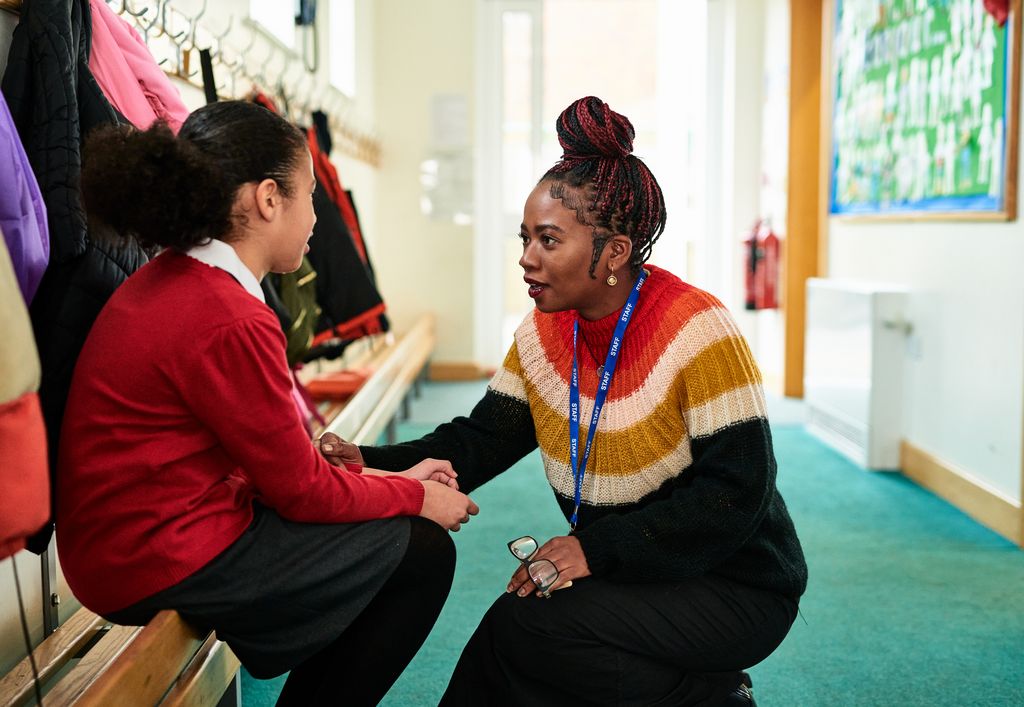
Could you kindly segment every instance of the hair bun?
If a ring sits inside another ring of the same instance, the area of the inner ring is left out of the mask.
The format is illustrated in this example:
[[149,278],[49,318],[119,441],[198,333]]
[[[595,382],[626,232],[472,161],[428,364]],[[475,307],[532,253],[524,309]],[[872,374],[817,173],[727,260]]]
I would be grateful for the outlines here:
[[629,119],[613,110],[598,97],[588,96],[574,101],[560,115],[556,124],[558,139],[564,151],[563,159],[572,160],[595,158],[622,158],[632,153],[635,131]]
[[145,249],[203,242],[225,233],[230,225],[230,213],[234,191],[225,181],[217,165],[188,140],[176,137],[165,122],[159,121],[146,130],[138,130],[128,125],[103,125],[90,132],[84,143],[81,186],[84,203],[89,213],[112,228],[122,238],[133,236]]

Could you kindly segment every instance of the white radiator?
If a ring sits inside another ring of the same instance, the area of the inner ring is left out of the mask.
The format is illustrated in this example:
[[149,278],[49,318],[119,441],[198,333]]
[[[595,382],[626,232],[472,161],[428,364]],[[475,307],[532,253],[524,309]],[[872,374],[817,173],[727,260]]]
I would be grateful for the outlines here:
[[910,331],[906,316],[907,289],[901,287],[856,281],[812,278],[807,281],[807,307],[804,388],[808,431],[867,469],[896,469],[899,465],[899,443],[902,436],[902,407],[904,338]]

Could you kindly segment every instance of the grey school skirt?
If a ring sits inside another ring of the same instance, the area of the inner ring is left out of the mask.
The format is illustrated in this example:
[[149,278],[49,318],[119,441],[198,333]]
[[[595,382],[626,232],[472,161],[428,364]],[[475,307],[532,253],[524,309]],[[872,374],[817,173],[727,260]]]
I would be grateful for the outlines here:
[[253,677],[268,678],[287,672],[338,638],[374,597],[403,558],[410,536],[410,521],[402,517],[347,524],[302,524],[281,519],[274,511],[256,503],[254,520],[241,537],[204,567],[178,584],[104,618],[122,625],[144,625],[161,609],[174,609],[196,627],[216,630],[217,637],[227,643]]

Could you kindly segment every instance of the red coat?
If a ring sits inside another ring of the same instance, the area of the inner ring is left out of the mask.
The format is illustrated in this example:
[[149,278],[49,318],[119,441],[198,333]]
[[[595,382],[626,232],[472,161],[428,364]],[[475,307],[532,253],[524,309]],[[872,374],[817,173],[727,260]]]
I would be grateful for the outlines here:
[[45,524],[49,516],[50,502],[46,436],[37,393],[40,377],[40,366],[26,309],[4,240],[0,233],[0,324],[4,333],[0,341],[0,370],[3,374],[0,384],[0,559],[4,559],[25,547],[25,538],[35,533]]

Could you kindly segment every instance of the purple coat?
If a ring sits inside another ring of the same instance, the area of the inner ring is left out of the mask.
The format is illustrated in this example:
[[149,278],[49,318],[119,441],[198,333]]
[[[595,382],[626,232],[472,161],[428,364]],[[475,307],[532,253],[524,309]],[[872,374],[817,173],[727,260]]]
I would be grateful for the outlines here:
[[48,262],[50,250],[46,213],[42,195],[4,98],[0,93],[0,225],[14,268],[20,289],[26,303],[31,303]]

